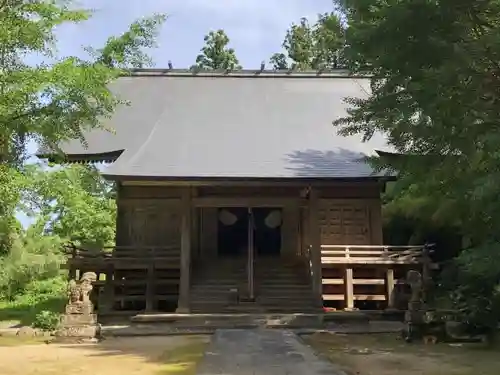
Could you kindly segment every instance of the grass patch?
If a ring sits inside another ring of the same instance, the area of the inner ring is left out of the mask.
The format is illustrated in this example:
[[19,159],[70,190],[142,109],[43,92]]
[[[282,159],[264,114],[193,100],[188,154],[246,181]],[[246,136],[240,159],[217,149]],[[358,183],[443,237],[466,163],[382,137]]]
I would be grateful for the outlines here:
[[11,301],[0,301],[0,322],[5,322],[29,326],[33,323],[35,316],[42,311],[46,310],[56,312],[62,312],[67,298],[56,296],[42,296],[36,301],[25,301],[22,299]]
[[66,290],[67,286],[67,282],[63,276],[48,279],[35,281],[27,285],[24,291],[10,300],[0,300],[0,324],[5,326],[7,322],[16,322],[17,324],[29,326],[33,323],[36,315],[43,311],[49,311],[61,314],[64,310],[64,306],[67,300]]
[[159,359],[162,363],[161,368],[156,375],[194,375],[196,372],[197,366],[199,362],[203,357],[205,350],[208,346],[208,342],[199,338],[192,338],[192,342],[169,350],[162,354]]
[[500,359],[498,355],[498,348],[487,348],[481,344],[454,345],[444,344],[433,345],[409,344],[398,338],[396,334],[346,335],[319,333],[304,338],[306,342],[318,352],[326,356],[335,364],[339,366],[348,374],[371,375],[398,375],[403,373],[407,375],[496,375],[500,366]]

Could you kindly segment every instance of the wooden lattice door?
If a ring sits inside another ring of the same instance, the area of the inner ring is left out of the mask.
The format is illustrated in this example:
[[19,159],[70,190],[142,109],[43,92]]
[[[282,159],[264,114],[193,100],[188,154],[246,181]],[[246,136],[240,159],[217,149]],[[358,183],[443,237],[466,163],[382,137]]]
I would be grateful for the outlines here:
[[370,244],[370,216],[369,207],[362,203],[348,203],[332,201],[323,201],[319,211],[320,226],[321,232],[321,243],[325,245],[365,245]]

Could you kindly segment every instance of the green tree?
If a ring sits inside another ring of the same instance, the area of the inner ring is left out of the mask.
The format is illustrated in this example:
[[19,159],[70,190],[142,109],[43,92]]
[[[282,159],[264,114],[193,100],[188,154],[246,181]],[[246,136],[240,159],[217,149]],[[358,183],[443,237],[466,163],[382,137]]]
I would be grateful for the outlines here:
[[[166,16],[157,15],[134,22],[127,31],[118,37],[110,37],[102,48],[90,49],[91,58],[87,60],[70,57],[59,59],[53,63],[46,62],[55,55],[56,41],[54,29],[63,23],[77,23],[87,20],[91,15],[90,11],[75,9],[69,1],[35,0],[6,0],[0,2],[0,178],[0,231],[3,239],[8,239],[17,222],[14,215],[18,201],[19,187],[24,175],[10,169],[10,166],[17,166],[20,172],[27,139],[33,139],[57,152],[59,142],[69,139],[78,138],[85,144],[82,134],[87,130],[101,127],[99,119],[110,114],[121,100],[113,96],[108,89],[108,83],[131,67],[141,67],[151,62],[143,49],[154,46],[154,37]],[[39,55],[46,61],[34,66],[23,63],[23,56],[31,53]]]
[[157,15],[134,22],[126,32],[119,37],[110,37],[104,47],[95,50],[89,49],[93,56],[91,60],[84,60],[73,57],[66,57],[54,63],[44,62],[35,66],[24,64],[23,57],[27,54],[33,53],[48,58],[54,56],[56,45],[55,28],[64,23],[77,23],[87,20],[91,15],[90,11],[75,9],[69,1],[43,0],[5,0],[0,3],[0,137],[4,161],[18,161],[24,150],[24,142],[31,137],[57,151],[58,142],[72,138],[83,139],[82,133],[90,128],[100,128],[99,118],[110,114],[120,101],[110,93],[107,87],[108,82],[124,72],[124,68],[139,67],[150,62],[142,48],[153,46],[156,33],[166,16]]
[[[500,224],[500,181],[498,144],[500,137],[499,115],[500,85],[500,1],[405,0],[376,2],[360,0],[341,0],[341,4],[349,26],[346,31],[346,59],[352,72],[371,75],[371,94],[366,98],[347,98],[351,108],[347,117],[333,122],[342,135],[360,134],[367,140],[376,132],[384,133],[398,155],[388,155],[371,161],[380,168],[398,170],[399,178],[392,205],[404,210],[413,204],[420,215],[458,225],[469,240],[468,249],[461,254],[455,262],[456,272],[453,276],[461,287],[453,286],[452,302],[470,326],[497,327],[500,311],[499,283],[500,273],[495,262],[481,261],[485,254],[498,254],[500,247],[498,232]],[[481,276],[478,282],[470,281]]]
[[[70,56],[55,59],[57,42],[54,29],[63,24],[83,22],[91,17],[90,11],[75,8],[68,0],[1,0],[0,5],[0,297],[12,298],[28,290],[47,290],[62,283],[50,279],[59,275],[59,265],[63,258],[60,252],[60,245],[67,240],[99,246],[111,242],[113,237],[115,209],[108,190],[91,169],[76,166],[48,172],[23,164],[26,140],[32,139],[57,153],[59,142],[69,139],[79,139],[85,144],[82,134],[88,130],[101,127],[100,119],[111,114],[121,100],[113,96],[108,87],[109,82],[133,68],[145,67],[151,62],[144,49],[154,46],[157,32],[165,19],[165,15],[157,15],[134,22],[122,35],[109,38],[102,48],[87,48],[90,58],[82,59]],[[29,209],[24,204],[39,208],[34,214],[35,224],[25,231],[16,218],[17,212]],[[42,58],[42,63],[35,65],[25,64],[24,56],[34,53]],[[22,304],[29,307],[35,300],[31,297]]]
[[44,171],[37,167],[30,169],[30,185],[23,199],[29,206],[29,212],[36,220],[35,227],[43,228],[43,232],[49,235],[55,235],[67,242],[69,241],[78,245],[97,249],[114,244],[115,234],[116,207],[114,199],[112,186],[100,176],[99,171],[92,166],[80,165],[71,166],[50,171]]
[[319,14],[315,23],[311,25],[306,18],[302,18],[298,24],[293,23],[288,30],[282,45],[285,51],[271,56],[270,62],[276,70],[290,69],[299,70],[303,70],[332,69],[341,67],[343,63],[342,56],[342,52],[344,44],[344,27],[337,13],[332,12],[330,13]]
[[344,6],[348,21],[346,54],[352,70],[359,73],[372,73],[372,94],[366,99],[348,98],[352,108],[348,117],[334,122],[342,134],[362,133],[368,139],[377,131],[385,133],[396,152],[413,155],[409,157],[385,157],[380,160],[384,166],[395,167],[400,173],[400,192],[429,198],[428,205],[436,210],[446,207],[445,217],[458,221],[474,243],[484,238],[496,238],[500,220],[500,202],[497,198],[500,184],[498,142],[500,135],[498,124],[499,79],[500,29],[500,1],[462,1],[458,3],[448,1],[390,1],[371,6],[360,0],[344,0]]
[[193,67],[193,69],[209,70],[239,70],[241,67],[235,53],[234,49],[228,47],[230,40],[224,31],[224,30],[210,31],[209,34],[204,37],[205,45],[201,50],[201,52],[196,59],[196,63]]
[[285,70],[289,69],[288,59],[286,54],[282,53],[276,53],[271,56],[270,61],[271,64],[275,70]]
[[[60,266],[64,259],[62,247],[69,242],[92,249],[114,244],[115,231],[116,207],[111,184],[104,180],[95,167],[84,165],[72,165],[47,171],[40,165],[27,165],[21,173],[12,168],[8,169],[18,174],[15,187],[17,201],[16,206],[17,212],[21,212],[30,218],[33,224],[24,230],[17,222],[11,225],[8,238],[0,255],[0,299],[18,299],[22,305],[31,305],[39,300],[52,299],[59,301],[59,292],[64,290],[64,280],[61,276]],[[15,220],[14,212],[11,217]]]
[[17,170],[9,167],[0,165],[0,255],[8,253],[15,237],[19,233],[21,226],[16,217],[16,212],[19,208],[19,203],[21,199],[23,190],[24,190],[27,184],[27,180],[24,175]]

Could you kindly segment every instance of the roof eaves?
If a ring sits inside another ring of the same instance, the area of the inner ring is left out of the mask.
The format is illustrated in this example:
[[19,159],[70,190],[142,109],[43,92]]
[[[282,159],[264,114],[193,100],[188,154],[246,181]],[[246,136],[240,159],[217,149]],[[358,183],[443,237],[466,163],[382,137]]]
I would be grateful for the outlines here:
[[249,69],[235,70],[203,70],[181,69],[141,68],[143,69],[132,69],[123,75],[125,76],[142,77],[146,76],[179,77],[222,77],[245,78],[251,77],[256,78],[351,78],[370,78],[370,75],[361,73],[351,74],[347,69],[319,70],[302,71],[290,70],[253,70]]
[[107,174],[106,172],[102,172],[102,176],[109,180],[124,181],[177,181],[194,182],[199,181],[222,182],[247,182],[256,182],[260,181],[265,182],[277,182],[281,181],[298,182],[327,182],[331,181],[340,182],[351,182],[374,181],[391,181],[396,180],[397,177],[393,175],[377,175],[357,177],[222,177],[193,177],[149,176],[143,176],[123,175]]
[[46,159],[50,162],[59,164],[88,163],[111,163],[117,160],[124,150],[118,150],[110,152],[89,154],[68,154],[46,153],[37,153],[36,157],[40,159]]

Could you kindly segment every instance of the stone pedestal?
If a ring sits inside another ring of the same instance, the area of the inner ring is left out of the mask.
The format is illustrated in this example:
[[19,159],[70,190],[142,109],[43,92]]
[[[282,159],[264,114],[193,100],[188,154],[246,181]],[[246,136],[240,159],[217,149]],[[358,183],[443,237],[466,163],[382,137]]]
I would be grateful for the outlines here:
[[97,316],[94,314],[66,314],[61,316],[60,328],[55,332],[55,341],[59,342],[82,343],[87,343],[96,342],[100,335],[100,326],[97,322]]

